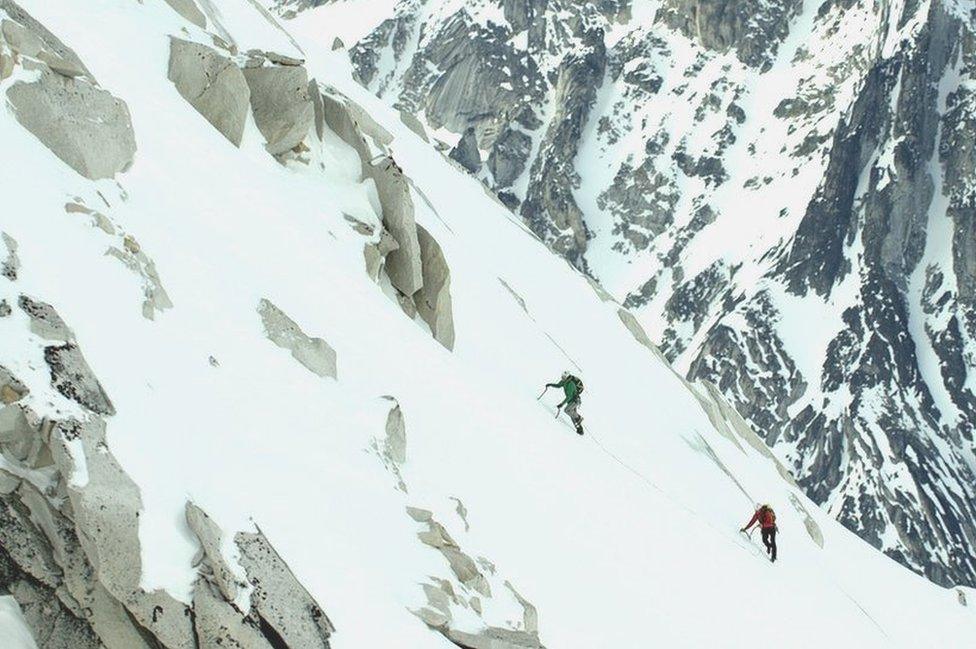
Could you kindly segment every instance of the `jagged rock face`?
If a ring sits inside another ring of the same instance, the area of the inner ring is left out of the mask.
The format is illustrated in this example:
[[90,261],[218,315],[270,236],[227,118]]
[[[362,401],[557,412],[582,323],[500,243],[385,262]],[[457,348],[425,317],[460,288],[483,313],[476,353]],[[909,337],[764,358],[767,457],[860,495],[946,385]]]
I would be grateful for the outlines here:
[[775,0],[765,3],[761,12],[754,7],[734,0],[664,0],[658,14],[658,20],[689,37],[697,40],[706,48],[720,51],[735,50],[738,56],[745,64],[760,67],[768,67],[779,44],[788,34],[790,21],[802,7],[801,0]]
[[665,0],[654,3],[564,3],[557,0],[490,0],[458,6],[442,0],[399,2],[390,17],[349,50],[359,79],[378,95],[436,128],[473,134],[487,157],[477,176],[551,247],[599,281],[639,319],[650,338],[689,379],[712,381],[760,436],[777,450],[808,494],[875,546],[939,583],[976,584],[976,398],[972,368],[976,365],[976,98],[971,81],[976,65],[973,7],[950,0],[892,5],[865,0],[811,3],[788,0],[754,3]]

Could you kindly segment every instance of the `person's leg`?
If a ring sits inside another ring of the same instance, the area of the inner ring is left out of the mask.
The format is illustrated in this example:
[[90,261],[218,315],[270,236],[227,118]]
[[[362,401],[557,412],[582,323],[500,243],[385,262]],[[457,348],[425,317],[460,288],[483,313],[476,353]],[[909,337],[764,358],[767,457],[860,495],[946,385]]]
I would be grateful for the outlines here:
[[762,540],[768,555],[771,551],[770,528],[761,528],[761,536]]
[[777,531],[775,527],[770,529],[770,538],[771,556],[771,560],[775,562],[777,557],[776,535]]
[[578,409],[579,405],[579,401],[574,401],[566,405],[565,410],[570,417],[579,434],[583,434],[582,427],[582,418],[579,414]]

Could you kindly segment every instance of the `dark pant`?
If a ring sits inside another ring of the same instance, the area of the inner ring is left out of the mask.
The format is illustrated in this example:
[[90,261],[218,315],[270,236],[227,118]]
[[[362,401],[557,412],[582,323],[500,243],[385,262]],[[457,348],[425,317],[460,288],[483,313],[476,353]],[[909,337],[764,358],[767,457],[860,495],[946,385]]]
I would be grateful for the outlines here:
[[768,528],[762,528],[761,532],[762,540],[772,561],[775,561],[777,556],[777,550],[775,537],[776,537],[776,527],[770,527]]

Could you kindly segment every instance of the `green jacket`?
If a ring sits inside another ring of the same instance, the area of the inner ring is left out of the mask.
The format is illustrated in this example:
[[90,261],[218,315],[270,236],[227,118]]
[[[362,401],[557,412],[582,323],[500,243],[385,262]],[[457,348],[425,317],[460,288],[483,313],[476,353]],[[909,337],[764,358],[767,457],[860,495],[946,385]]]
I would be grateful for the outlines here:
[[577,381],[576,377],[570,376],[557,383],[547,384],[547,387],[563,388],[565,398],[561,405],[569,403],[579,400],[579,395]]

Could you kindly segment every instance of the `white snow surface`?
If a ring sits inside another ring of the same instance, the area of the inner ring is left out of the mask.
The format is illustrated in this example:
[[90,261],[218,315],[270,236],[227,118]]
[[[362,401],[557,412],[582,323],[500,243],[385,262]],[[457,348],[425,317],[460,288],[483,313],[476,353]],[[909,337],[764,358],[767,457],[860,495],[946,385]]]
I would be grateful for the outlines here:
[[37,646],[23,617],[20,608],[12,596],[0,596],[0,645],[5,649],[37,649]]
[[[781,477],[767,456],[718,434],[687,385],[659,357],[637,343],[617,318],[617,305],[601,301],[585,279],[528,234],[502,206],[401,124],[397,115],[351,80],[345,53],[325,51],[322,40],[299,41],[311,75],[353,98],[394,135],[393,155],[437,211],[417,201],[418,221],[440,242],[450,268],[457,344],[449,353],[406,316],[364,273],[361,237],[350,229],[342,212],[375,221],[367,184],[359,182],[356,156],[331,133],[320,153],[325,169],[281,166],[267,154],[252,121],[240,150],[233,147],[181,98],[166,77],[170,35],[203,37],[160,1],[96,0],[78,4],[23,0],[22,6],[76,51],[102,85],[128,103],[138,146],[135,164],[115,182],[82,180],[19,125],[8,108],[0,116],[0,137],[8,160],[0,180],[0,228],[18,242],[22,276],[11,288],[51,303],[65,319],[119,413],[108,421],[108,446],[142,490],[143,585],[188,600],[196,548],[182,517],[187,498],[199,504],[227,531],[261,528],[335,624],[334,649],[452,647],[410,612],[424,604],[421,582],[451,575],[444,558],[420,542],[405,506],[430,508],[468,554],[486,557],[539,610],[541,640],[549,648],[740,647],[761,643],[787,647],[964,647],[976,636],[976,611],[957,602],[957,595],[905,570],[842,528]],[[117,241],[62,205],[78,197],[107,216],[152,258],[174,306],[150,321],[141,316],[141,280],[104,251]],[[312,336],[323,337],[338,354],[338,381],[315,376],[265,338],[256,308],[261,297],[270,299]],[[212,0],[240,45],[288,52],[286,39],[246,0]],[[577,366],[586,384],[582,411],[589,434],[581,438],[552,415],[556,394],[535,401],[544,383]],[[382,395],[396,396],[406,419],[407,461],[401,469],[406,494],[370,447],[383,437],[389,403]],[[757,501],[769,502],[778,513],[781,560],[770,565],[756,544],[739,533]],[[32,647],[12,609],[0,599],[0,645]],[[812,540],[794,498],[824,532],[823,549]],[[43,371],[24,372],[33,394],[49,391]],[[9,358],[23,341],[0,335],[0,355]],[[451,497],[464,502],[468,532]],[[499,279],[524,298],[527,314]],[[47,415],[69,407],[52,398]]]

